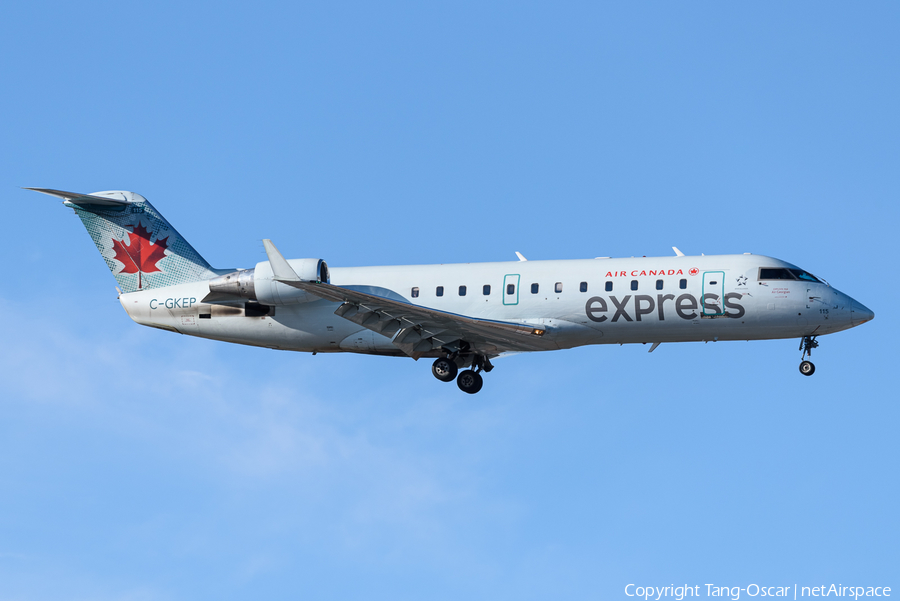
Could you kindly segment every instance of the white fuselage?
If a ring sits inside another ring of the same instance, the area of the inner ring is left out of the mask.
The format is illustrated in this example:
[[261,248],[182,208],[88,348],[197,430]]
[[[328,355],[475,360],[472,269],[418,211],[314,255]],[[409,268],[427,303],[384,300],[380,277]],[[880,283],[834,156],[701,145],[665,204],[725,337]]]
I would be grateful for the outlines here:
[[[331,268],[331,283],[447,312],[478,318],[543,326],[547,331],[546,338],[561,349],[591,344],[604,344],[792,338],[838,332],[870,319],[871,313],[850,297],[821,282],[793,280],[759,280],[760,268],[796,268],[778,259],[750,254],[736,255],[537,261],[343,268]],[[309,298],[276,306],[269,315],[247,316],[243,303],[202,303],[209,293],[208,282],[203,281],[119,295],[124,308],[137,323],[210,339],[288,350],[315,352],[351,352],[404,355],[389,339],[334,314],[340,303]]]

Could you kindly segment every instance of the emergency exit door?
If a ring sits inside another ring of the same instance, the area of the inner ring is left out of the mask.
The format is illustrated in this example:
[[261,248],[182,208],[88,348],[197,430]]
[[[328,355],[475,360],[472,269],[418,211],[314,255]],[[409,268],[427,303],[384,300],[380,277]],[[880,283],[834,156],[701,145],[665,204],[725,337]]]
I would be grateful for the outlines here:
[[510,274],[504,276],[503,295],[503,305],[518,305],[520,274]]

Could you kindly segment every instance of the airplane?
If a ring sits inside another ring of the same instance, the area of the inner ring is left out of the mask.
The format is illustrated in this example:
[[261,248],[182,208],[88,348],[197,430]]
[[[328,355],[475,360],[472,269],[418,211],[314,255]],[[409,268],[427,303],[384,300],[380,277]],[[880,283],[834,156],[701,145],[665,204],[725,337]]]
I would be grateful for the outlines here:
[[809,359],[819,336],[852,328],[874,319],[873,311],[798,266],[771,257],[751,254],[686,256],[673,246],[675,256],[528,261],[517,251],[518,261],[481,263],[330,268],[322,258],[285,259],[270,239],[263,240],[267,259],[248,269],[213,269],[141,194],[125,191],[106,191],[84,194],[41,188],[26,188],[61,198],[78,215],[117,281],[118,299],[129,316],[138,324],[187,335],[247,345],[311,353],[346,352],[433,359],[432,373],[440,382],[455,382],[462,391],[474,395],[484,386],[482,374],[493,370],[492,359],[508,354],[566,349],[587,345],[644,343],[652,353],[661,343],[800,338],[800,373],[810,377],[816,369]]

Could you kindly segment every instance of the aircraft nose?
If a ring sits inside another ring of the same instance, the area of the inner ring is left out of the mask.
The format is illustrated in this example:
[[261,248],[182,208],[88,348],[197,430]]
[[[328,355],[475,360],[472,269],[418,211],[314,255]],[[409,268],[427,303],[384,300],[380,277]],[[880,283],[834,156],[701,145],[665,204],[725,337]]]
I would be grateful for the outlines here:
[[851,304],[851,324],[855,326],[869,321],[874,318],[874,312],[869,309],[854,299]]

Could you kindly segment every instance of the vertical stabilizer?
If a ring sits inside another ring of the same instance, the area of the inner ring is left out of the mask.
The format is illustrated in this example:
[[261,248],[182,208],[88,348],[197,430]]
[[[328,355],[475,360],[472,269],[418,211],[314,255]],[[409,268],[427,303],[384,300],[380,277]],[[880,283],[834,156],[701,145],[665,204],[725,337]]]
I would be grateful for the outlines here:
[[37,191],[63,198],[65,205],[73,209],[84,225],[124,293],[203,280],[217,276],[216,272],[143,196],[129,191],[104,191],[87,195],[54,190],[30,188]]

